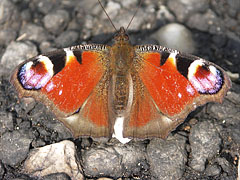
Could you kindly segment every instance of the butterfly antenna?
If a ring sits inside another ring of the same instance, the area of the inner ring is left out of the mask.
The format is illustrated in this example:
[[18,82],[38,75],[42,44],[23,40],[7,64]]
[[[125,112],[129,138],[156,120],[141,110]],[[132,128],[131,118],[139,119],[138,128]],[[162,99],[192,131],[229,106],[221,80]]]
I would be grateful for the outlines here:
[[143,0],[141,0],[138,7],[137,8],[129,23],[126,29],[126,31],[127,31],[135,16],[140,8],[140,7],[142,4]]
[[98,1],[104,12],[108,18],[113,27],[114,27],[114,28],[116,32],[117,30],[111,19],[105,9],[100,1],[101,0],[98,0]]

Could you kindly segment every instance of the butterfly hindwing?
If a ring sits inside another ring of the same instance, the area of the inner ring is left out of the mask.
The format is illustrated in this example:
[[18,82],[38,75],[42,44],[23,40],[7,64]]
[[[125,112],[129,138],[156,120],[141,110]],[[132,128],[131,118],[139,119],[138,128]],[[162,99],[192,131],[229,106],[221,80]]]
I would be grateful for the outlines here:
[[[32,97],[46,105],[53,111],[57,118],[63,122],[72,132],[75,137],[79,135],[92,135],[92,131],[101,132],[100,136],[104,135],[105,136],[109,135],[107,130],[108,126],[102,126],[108,123],[107,110],[107,101],[106,86],[100,86],[100,81],[104,81],[104,75],[107,70],[106,66],[108,61],[105,57],[108,50],[107,46],[101,45],[82,45],[64,49],[38,56],[27,61],[20,65],[15,71],[11,79],[12,84],[14,84],[19,93],[20,97]],[[104,111],[96,111],[96,107],[105,107]]]

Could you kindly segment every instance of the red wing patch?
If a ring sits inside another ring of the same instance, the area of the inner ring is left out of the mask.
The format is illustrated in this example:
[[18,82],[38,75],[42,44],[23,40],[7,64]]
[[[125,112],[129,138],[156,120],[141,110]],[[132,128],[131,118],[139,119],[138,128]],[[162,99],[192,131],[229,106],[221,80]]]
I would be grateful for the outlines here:
[[100,54],[96,52],[86,51],[82,53],[81,65],[75,56],[69,56],[66,65],[63,70],[54,76],[41,90],[62,112],[69,114],[76,112],[82,105],[101,78],[103,74],[104,70],[99,61]]
[[[142,81],[148,90],[150,94],[160,111],[164,114],[170,117],[175,115],[181,113],[181,111],[185,109],[186,105],[193,103],[194,98],[198,97],[199,93],[195,90],[192,84],[181,74],[180,74],[176,68],[175,58],[170,56],[162,66],[156,66],[156,58],[160,63],[160,57],[161,59],[160,53],[144,53],[143,56],[144,62],[142,63],[142,67],[139,71],[139,75]],[[154,62],[154,64],[151,63]]]

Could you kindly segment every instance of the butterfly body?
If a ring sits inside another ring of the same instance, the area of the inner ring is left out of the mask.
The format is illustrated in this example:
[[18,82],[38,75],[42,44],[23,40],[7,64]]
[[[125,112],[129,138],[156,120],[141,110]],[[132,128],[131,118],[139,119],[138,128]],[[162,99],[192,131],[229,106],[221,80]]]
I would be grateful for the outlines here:
[[70,129],[74,137],[85,136],[100,137],[104,136],[109,138],[113,135],[119,139],[123,137],[137,138],[160,137],[164,138],[184,120],[188,114],[198,106],[212,101],[221,102],[224,96],[231,86],[231,81],[224,70],[212,63],[195,56],[183,54],[175,50],[156,45],[131,46],[129,38],[124,29],[120,27],[120,30],[114,38],[115,42],[112,46],[93,44],[76,46],[41,55],[24,62],[16,68],[11,78],[11,82],[16,88],[20,97],[27,96],[32,97],[41,102],[51,109],[56,116],[64,125]]

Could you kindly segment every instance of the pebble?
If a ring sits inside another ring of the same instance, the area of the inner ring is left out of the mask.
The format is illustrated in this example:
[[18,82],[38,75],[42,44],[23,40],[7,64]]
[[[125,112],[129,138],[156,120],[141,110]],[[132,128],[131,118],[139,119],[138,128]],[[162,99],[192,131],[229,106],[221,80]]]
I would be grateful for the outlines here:
[[47,13],[51,12],[52,9],[54,9],[54,7],[57,3],[57,1],[47,0],[40,0],[42,1],[37,1],[37,5],[38,11],[44,14],[49,14]]
[[13,122],[13,118],[12,113],[0,112],[0,136],[2,135],[7,131],[12,131],[14,128]]
[[162,5],[158,8],[160,9],[157,11],[157,19],[161,19],[161,20],[165,19],[170,22],[175,20],[175,19],[174,15],[170,12],[166,6]]
[[151,169],[151,175],[157,179],[180,179],[184,173],[185,165],[187,161],[187,155],[185,147],[186,145],[186,139],[181,136],[176,135],[172,137],[170,135],[167,140],[158,139],[158,138],[151,140],[150,144],[148,145],[147,150],[148,159]]
[[5,169],[2,162],[0,162],[0,179],[3,179],[3,176],[5,172]]
[[5,46],[6,46],[12,41],[16,39],[17,34],[15,30],[11,29],[4,29],[0,30],[0,45]]
[[43,42],[41,41],[46,41],[49,37],[47,36],[49,36],[46,30],[42,27],[38,25],[30,23],[27,24],[21,28],[19,37],[23,36],[22,40],[28,40],[33,41],[39,43]]
[[71,180],[71,177],[69,176],[65,173],[53,173],[55,174],[50,174],[42,177],[41,180]]
[[69,22],[70,18],[69,13],[65,10],[57,10],[57,11],[50,13],[44,16],[43,20],[44,26],[48,31],[56,35],[60,34],[67,26]]
[[227,160],[224,158],[219,157],[215,159],[215,162],[219,164],[221,167],[222,171],[223,171],[228,174],[233,174],[234,173],[234,169],[232,164]]
[[11,69],[11,70],[25,60],[26,60],[35,56],[38,54],[36,46],[33,43],[29,42],[12,42],[7,46],[6,50],[3,55],[1,60],[1,64],[2,64],[7,68]]
[[209,1],[207,0],[200,0],[196,1],[194,0],[168,0],[167,3],[167,4],[170,9],[175,15],[176,16],[178,21],[183,22],[187,20],[193,13],[199,12],[203,12],[209,8]]
[[27,131],[13,131],[11,132],[7,132],[3,134],[0,138],[0,158],[2,161],[2,162],[12,166],[18,165],[20,163],[27,157],[29,150],[30,145],[32,141],[32,139],[28,136]]
[[[143,151],[144,149],[142,144],[138,145],[130,144],[124,145],[120,143],[118,145],[110,146],[104,145],[102,144],[96,147],[93,147],[82,152],[82,157],[81,157],[83,161],[82,163],[84,170],[85,168],[85,173],[87,176],[96,177],[100,174],[103,176],[115,178],[122,177],[124,174],[132,172],[136,167],[138,163],[138,162],[146,160],[145,159],[145,155]],[[135,172],[139,174],[142,172]]]
[[206,175],[211,177],[219,175],[221,172],[221,167],[218,165],[215,164],[207,166],[206,171],[205,169],[205,173]]
[[5,0],[1,0],[0,3],[0,29],[6,29],[11,28],[16,30],[20,28],[21,22],[19,13],[17,7],[11,2],[13,1]]
[[[222,104],[217,103],[211,104],[209,104],[208,108],[208,112],[212,114],[212,116],[220,120],[225,124],[229,125],[228,124],[236,125],[239,124],[240,120],[240,113],[239,108],[236,107],[232,104],[237,103],[239,103],[240,99],[240,94],[233,91],[234,92],[230,92],[225,101],[224,99]],[[235,88],[236,85],[233,85],[232,89]],[[238,84],[236,88],[239,88],[240,90],[240,87]],[[230,101],[226,100],[229,99]]]
[[[106,6],[105,9],[109,16],[109,18],[110,16],[112,20],[113,19],[117,16],[119,11],[121,7],[119,3],[111,1],[109,1]],[[104,13],[104,15],[107,20],[107,17]]]
[[[79,163],[76,158],[76,151],[74,143],[70,141],[66,140],[53,144],[42,147],[41,148],[37,148],[30,152],[25,162],[24,161],[23,172],[24,172],[31,175],[32,176],[40,178],[48,175],[52,176],[53,179],[54,175],[49,175],[51,174],[60,173],[64,173],[68,175],[72,180],[83,180],[83,175],[81,174],[82,170],[80,169],[81,167]],[[55,177],[65,178],[66,180],[66,176],[62,174],[63,175],[59,174]]]
[[71,46],[76,45],[76,43],[78,39],[79,35],[76,31],[69,30],[62,32],[55,40],[55,42],[57,47],[61,47],[62,48]]
[[193,54],[195,51],[195,44],[190,31],[184,26],[180,24],[175,23],[171,23],[171,24],[166,25],[159,29],[153,36],[154,37],[158,40],[160,45],[165,46],[169,48],[175,49],[183,52]]
[[190,131],[189,140],[191,148],[191,152],[192,158],[189,165],[192,168],[197,171],[202,172],[205,170],[205,165],[207,161],[207,160],[212,158],[220,151],[221,139],[217,130],[216,125],[213,124],[207,121],[203,121],[192,127]]

